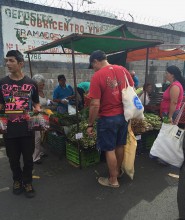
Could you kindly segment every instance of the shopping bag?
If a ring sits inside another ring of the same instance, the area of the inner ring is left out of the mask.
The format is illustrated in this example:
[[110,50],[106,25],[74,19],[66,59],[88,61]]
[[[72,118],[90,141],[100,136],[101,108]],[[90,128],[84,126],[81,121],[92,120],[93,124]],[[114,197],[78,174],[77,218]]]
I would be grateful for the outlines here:
[[71,115],[75,115],[76,113],[76,107],[70,104],[68,104],[68,114]]
[[3,114],[0,114],[0,134],[8,133],[7,132],[7,126],[8,120],[7,115]]
[[130,119],[136,118],[139,119],[144,119],[144,113],[143,115],[144,108],[142,104],[142,103],[134,90],[134,88],[130,86],[130,85],[126,76],[126,74],[124,74],[125,76],[126,84],[127,86],[123,89],[122,90],[122,100],[124,111],[124,115],[127,122]]
[[169,124],[163,123],[159,133],[155,141],[154,142],[152,147],[150,151],[150,155],[154,156],[152,157],[157,157],[164,161],[165,162],[172,165],[176,167],[181,167],[182,164],[184,160],[183,147],[184,130],[173,124]]
[[124,155],[121,169],[132,179],[133,179],[135,170],[134,171],[134,166],[136,151],[137,143],[136,138],[131,128],[131,123],[129,123],[128,130],[127,139],[127,143],[124,147]]
[[145,105],[148,105],[150,101],[148,94],[147,93],[145,97],[145,93],[143,91],[143,93],[140,97],[139,95],[139,99],[140,99],[142,104],[144,104],[145,101]]
[[28,130],[36,130],[34,131],[48,130],[50,128],[49,121],[49,116],[46,114],[42,112],[38,113],[29,112],[26,116],[26,118],[28,125]]

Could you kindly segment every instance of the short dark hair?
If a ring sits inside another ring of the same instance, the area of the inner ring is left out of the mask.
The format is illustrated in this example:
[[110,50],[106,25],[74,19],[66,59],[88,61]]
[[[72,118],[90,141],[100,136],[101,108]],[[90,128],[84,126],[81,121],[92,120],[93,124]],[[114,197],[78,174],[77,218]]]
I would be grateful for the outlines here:
[[11,50],[7,52],[6,57],[11,57],[11,56],[15,57],[15,59],[19,62],[24,62],[24,57],[22,53],[18,50]]
[[153,86],[152,85],[151,83],[145,83],[143,86],[143,91],[146,91],[149,86]]
[[95,59],[99,61],[106,60],[107,60],[107,57],[104,51],[98,50],[94,51],[93,51],[90,56],[89,60],[90,66],[89,64],[89,68],[92,68],[92,64],[91,66],[92,63]]
[[66,80],[65,76],[63,75],[58,75],[58,81],[61,80]]

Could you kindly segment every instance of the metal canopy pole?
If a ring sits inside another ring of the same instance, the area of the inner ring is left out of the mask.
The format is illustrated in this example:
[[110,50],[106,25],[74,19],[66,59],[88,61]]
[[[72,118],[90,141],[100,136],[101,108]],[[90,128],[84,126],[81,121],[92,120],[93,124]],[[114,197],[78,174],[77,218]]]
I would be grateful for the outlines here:
[[[148,64],[149,52],[149,48],[145,48],[147,49],[146,56],[146,65],[145,78],[145,82],[144,84],[145,86],[148,80]],[[144,91],[144,106],[145,108],[146,100],[146,91]]]
[[28,52],[28,58],[30,71],[31,79],[33,75],[32,73],[32,69],[31,65],[30,54]]
[[[76,111],[77,123],[77,134],[79,131],[79,121],[78,106],[78,101],[77,90],[76,75],[75,59],[74,51],[73,42],[72,40],[71,43],[72,53],[72,57],[73,73],[74,84],[75,96]],[[82,168],[81,163],[81,151],[82,151],[79,141],[79,139],[77,139],[78,149],[79,159],[80,169]]]
[[75,61],[74,50],[73,45],[71,40],[72,52],[72,58],[73,72],[74,85],[75,95],[76,112],[77,120],[77,132],[79,132],[79,125],[78,110],[78,101],[77,97],[78,99],[77,93],[77,89],[76,76],[76,72]]

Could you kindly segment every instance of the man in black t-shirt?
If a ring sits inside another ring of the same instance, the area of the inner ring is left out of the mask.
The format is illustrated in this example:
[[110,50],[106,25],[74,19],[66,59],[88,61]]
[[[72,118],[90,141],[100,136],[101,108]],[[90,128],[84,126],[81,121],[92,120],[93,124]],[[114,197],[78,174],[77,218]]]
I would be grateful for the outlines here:
[[[26,119],[26,112],[31,111],[33,106],[36,112],[40,111],[39,97],[37,84],[30,78],[24,75],[22,71],[22,67],[24,66],[24,59],[22,54],[17,50],[9,50],[6,55],[6,65],[8,69],[10,74],[0,80],[0,110],[4,110],[8,117],[7,132],[4,136],[4,141],[7,155],[13,175],[13,193],[18,195],[24,191],[26,197],[30,198],[35,196],[35,192],[32,185],[32,178],[33,162],[32,155],[34,151],[34,133],[28,130],[28,125]],[[20,162],[20,158],[22,154],[24,166],[21,169]]]

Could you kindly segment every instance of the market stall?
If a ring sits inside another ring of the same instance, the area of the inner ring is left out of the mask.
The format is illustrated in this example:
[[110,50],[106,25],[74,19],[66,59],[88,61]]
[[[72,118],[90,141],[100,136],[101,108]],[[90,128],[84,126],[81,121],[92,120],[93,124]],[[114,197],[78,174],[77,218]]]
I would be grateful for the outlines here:
[[[154,92],[149,95],[149,99],[150,99],[149,103],[145,106],[145,119],[142,121],[136,120],[132,120],[132,128],[136,136],[138,145],[136,150],[140,153],[146,150],[147,152],[152,147],[153,143],[157,136],[161,127],[162,122],[161,117],[161,104],[160,106],[162,99],[164,90],[170,85],[168,84],[165,85],[166,88],[163,88],[163,85],[161,83],[155,84],[155,87]],[[148,58],[154,60],[166,60],[164,61],[173,60],[185,60],[185,53],[184,49],[183,49],[185,45],[175,45],[176,47],[177,48],[173,49],[162,50],[157,47],[153,48],[149,48],[149,51]],[[133,51],[129,52],[127,56],[127,62],[137,61],[141,60],[145,60],[146,55],[146,51],[142,49],[141,50]],[[184,128],[185,120],[185,110],[184,110],[180,118],[179,122],[179,126],[183,128]],[[150,130],[150,125],[147,125],[146,120],[150,124],[154,127]],[[185,100],[185,97],[182,103],[182,107]],[[148,127],[148,129],[142,128],[144,127]],[[170,46],[174,47],[173,45]],[[166,45],[161,45],[164,46]],[[140,133],[139,135],[137,134]]]
[[[78,35],[80,34],[73,34],[45,45],[38,47],[26,52],[28,55],[28,57],[32,54],[38,53],[43,54],[45,53],[50,54],[49,49],[59,46],[63,47],[63,54],[65,54],[65,47],[71,50],[72,63],[73,69],[74,87],[75,89],[76,99],[77,101],[76,71],[75,62],[75,55],[79,54],[86,54],[90,55],[93,51],[98,49],[102,50],[107,54],[112,55],[110,54],[115,54],[119,52],[126,52],[146,48],[147,53],[146,60],[146,76],[148,73],[148,48],[164,43],[160,41],[144,39],[138,37],[129,32],[125,25],[120,25],[110,31],[100,35],[84,34]],[[79,164],[81,168],[82,151],[83,152],[85,148],[81,146],[80,139],[84,139],[80,127],[79,115],[78,106],[76,102],[76,118],[77,120],[75,129],[75,133],[76,137],[75,136],[76,143],[78,150]],[[31,65],[30,58],[29,60],[31,75],[32,75]],[[82,136],[80,137],[81,133]]]
[[[175,57],[183,59],[185,58],[185,52],[184,50],[179,48],[167,49],[163,50],[158,47],[152,47],[154,48],[149,48],[148,59],[155,60],[168,60],[167,58],[171,57],[170,59]],[[127,62],[130,62],[144,60],[146,59],[146,50],[144,49],[140,49],[140,50],[128,52],[127,57]],[[181,46],[182,48],[182,45]]]

